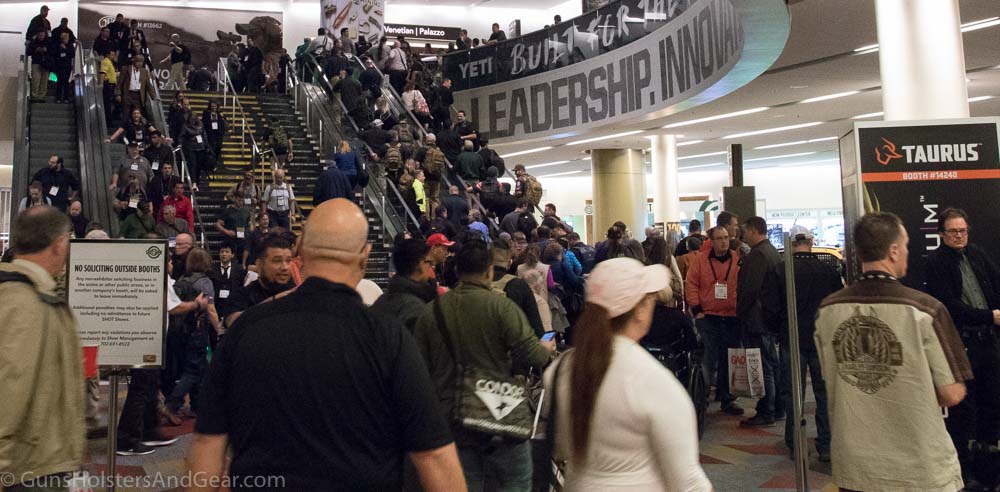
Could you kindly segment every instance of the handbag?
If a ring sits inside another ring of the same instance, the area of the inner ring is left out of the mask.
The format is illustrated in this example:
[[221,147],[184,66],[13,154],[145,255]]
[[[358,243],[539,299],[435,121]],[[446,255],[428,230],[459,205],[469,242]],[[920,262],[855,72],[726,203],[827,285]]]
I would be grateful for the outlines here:
[[465,429],[485,434],[521,440],[526,440],[531,437],[534,425],[534,418],[527,401],[527,386],[524,379],[471,366],[464,362],[452,341],[438,298],[434,303],[434,311],[437,327],[455,363],[458,376],[455,386],[454,406],[451,410],[451,420]]
[[736,396],[759,398],[765,396],[765,389],[763,379],[762,359],[760,349],[756,348],[740,348],[728,348],[729,384],[731,395]]

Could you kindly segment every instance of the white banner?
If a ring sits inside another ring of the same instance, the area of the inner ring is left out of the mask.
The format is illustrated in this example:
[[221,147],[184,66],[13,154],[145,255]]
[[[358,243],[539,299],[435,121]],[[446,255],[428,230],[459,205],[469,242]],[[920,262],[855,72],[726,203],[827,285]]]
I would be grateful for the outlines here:
[[68,285],[68,302],[79,320],[79,334],[82,345],[99,344],[98,366],[157,367],[163,364],[164,337],[166,322],[167,257],[168,252],[166,240],[110,240],[102,241],[73,239],[71,245],[67,269]]

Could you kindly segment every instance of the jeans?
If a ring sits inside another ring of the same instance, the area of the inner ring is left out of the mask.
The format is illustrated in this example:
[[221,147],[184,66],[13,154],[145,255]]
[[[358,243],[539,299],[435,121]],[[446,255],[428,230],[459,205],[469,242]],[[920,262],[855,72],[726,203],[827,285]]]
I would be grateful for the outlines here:
[[132,369],[127,396],[123,405],[121,416],[118,425],[118,440],[119,446],[129,447],[141,441],[158,427],[158,403],[159,369]]
[[469,491],[476,492],[486,490],[486,483],[490,484],[489,490],[500,492],[515,492],[531,490],[533,466],[530,443],[525,441],[517,444],[509,444],[503,443],[474,446],[458,446],[458,453]]
[[170,412],[175,413],[183,406],[184,396],[190,394],[191,409],[195,411],[201,382],[207,370],[208,365],[206,348],[210,342],[206,329],[193,329],[189,334],[185,346],[185,359],[182,373],[180,379],[167,399],[166,406]]
[[71,88],[71,76],[72,70],[71,68],[65,69],[60,69],[56,70],[57,79],[56,88],[56,101],[70,100],[74,95]]
[[722,402],[723,407],[736,399],[729,391],[728,366],[728,349],[739,347],[739,326],[737,318],[707,315],[703,318],[695,321],[697,327],[704,342],[704,356],[703,367],[706,386],[711,386],[714,378],[716,386],[716,400]]
[[968,395],[961,403],[949,409],[949,415],[945,423],[957,451],[963,474],[981,480],[984,476],[983,464],[977,463],[969,448],[969,441],[974,440],[984,444],[996,445],[1000,435],[1000,336],[996,332],[996,328],[992,328],[993,333],[963,333],[963,341],[966,347],[966,351],[975,379],[966,382]]
[[759,348],[761,352],[762,367],[764,375],[765,396],[759,399],[756,406],[756,414],[765,418],[773,419],[782,417],[785,413],[784,402],[777,394],[777,388],[788,386],[780,379],[780,365],[775,338],[772,334],[749,334],[747,348]]
[[[806,378],[807,367],[811,378],[813,392],[816,403],[816,410],[815,419],[817,430],[816,446],[818,450],[829,450],[831,439],[825,382],[822,375],[818,352],[815,344],[800,342],[800,371],[803,402],[805,398]],[[788,414],[785,424],[785,443],[791,449],[794,436],[794,424],[791,387],[792,381],[790,351],[788,344],[782,344],[780,348],[781,379],[783,388],[778,389],[779,395],[784,401],[784,406]]]

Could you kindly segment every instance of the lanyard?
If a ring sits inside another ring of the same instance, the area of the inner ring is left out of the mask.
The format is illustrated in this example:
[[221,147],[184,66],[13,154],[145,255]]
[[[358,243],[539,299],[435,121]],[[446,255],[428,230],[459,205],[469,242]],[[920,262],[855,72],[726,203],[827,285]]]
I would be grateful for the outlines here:
[[[723,281],[728,282],[728,277],[730,273],[733,262],[732,254],[730,252],[730,255],[726,275]],[[713,274],[713,278],[716,283],[718,283],[717,275],[713,265],[712,266],[711,260],[715,257],[710,255],[709,260],[709,267]]]

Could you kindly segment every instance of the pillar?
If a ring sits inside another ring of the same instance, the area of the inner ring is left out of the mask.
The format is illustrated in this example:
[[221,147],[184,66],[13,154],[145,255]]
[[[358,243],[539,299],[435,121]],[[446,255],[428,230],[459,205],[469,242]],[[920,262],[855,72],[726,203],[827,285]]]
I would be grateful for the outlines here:
[[680,209],[678,174],[678,156],[675,135],[657,135],[650,138],[652,142],[651,153],[652,176],[653,182],[652,187],[654,222],[658,227],[661,223],[664,230],[679,230],[680,220]]
[[633,237],[640,240],[644,239],[647,212],[645,178],[645,164],[642,151],[634,149],[593,149],[591,155],[595,241],[600,241],[604,239],[607,230],[618,220],[626,224]]
[[877,26],[884,120],[909,120],[969,117],[968,97],[958,0],[876,0]]

